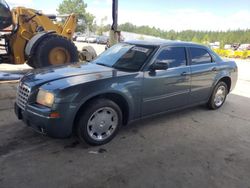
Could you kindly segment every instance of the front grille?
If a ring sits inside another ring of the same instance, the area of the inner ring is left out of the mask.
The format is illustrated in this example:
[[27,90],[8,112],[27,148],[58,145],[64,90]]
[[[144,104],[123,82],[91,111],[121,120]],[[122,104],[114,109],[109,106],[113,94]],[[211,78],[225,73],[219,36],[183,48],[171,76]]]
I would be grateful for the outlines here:
[[28,100],[30,93],[30,88],[24,84],[20,83],[17,89],[17,97],[16,101],[18,106],[23,110],[24,110]]

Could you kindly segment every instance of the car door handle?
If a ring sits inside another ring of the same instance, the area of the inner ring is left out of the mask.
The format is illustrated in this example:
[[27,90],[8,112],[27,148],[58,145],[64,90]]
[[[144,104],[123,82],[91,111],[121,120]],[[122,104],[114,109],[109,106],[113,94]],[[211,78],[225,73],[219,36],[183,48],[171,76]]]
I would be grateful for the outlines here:
[[212,71],[217,71],[218,70],[215,66],[214,68],[213,66]]
[[181,76],[187,76],[189,74],[187,72],[183,72],[182,71]]

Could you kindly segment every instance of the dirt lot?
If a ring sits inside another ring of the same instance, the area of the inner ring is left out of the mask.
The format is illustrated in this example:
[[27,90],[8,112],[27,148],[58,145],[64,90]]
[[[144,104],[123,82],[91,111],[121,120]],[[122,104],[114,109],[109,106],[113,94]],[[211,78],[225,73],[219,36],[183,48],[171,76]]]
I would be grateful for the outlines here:
[[0,84],[0,188],[15,187],[23,188],[32,187],[45,187],[49,188],[60,187],[134,187],[172,187],[195,187],[228,188],[232,187],[249,188],[250,184],[250,82],[249,72],[250,68],[250,62],[244,61],[238,61],[239,69],[239,79],[236,89],[228,97],[227,101],[223,107],[216,111],[210,111],[201,106],[171,114],[159,116],[134,123],[123,128],[114,140],[109,144],[99,147],[91,147],[77,142],[75,138],[71,138],[62,140],[49,138],[34,132],[25,126],[22,122],[17,120],[13,112],[13,104],[16,84]]

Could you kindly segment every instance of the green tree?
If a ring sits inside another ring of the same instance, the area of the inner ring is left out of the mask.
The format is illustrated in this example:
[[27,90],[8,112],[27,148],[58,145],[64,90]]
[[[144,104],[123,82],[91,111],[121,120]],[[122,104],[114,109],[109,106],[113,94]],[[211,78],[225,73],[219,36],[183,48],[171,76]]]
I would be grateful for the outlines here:
[[97,34],[99,35],[103,35],[103,32],[107,31],[105,26],[104,23],[105,22],[106,22],[108,18],[106,17],[108,16],[106,16],[102,18],[101,21],[100,25],[97,27]]
[[210,40],[208,34],[205,34],[202,39],[202,41],[204,44],[208,44]]
[[192,42],[199,43],[200,43],[199,39],[195,36],[192,38]]
[[93,22],[95,17],[91,14],[87,12],[86,13],[87,4],[82,0],[63,0],[63,1],[59,6],[57,10],[59,14],[68,14],[75,13],[77,16],[78,20],[77,31],[79,31],[83,32],[88,27],[92,32],[93,28]]
[[123,31],[131,32],[141,34],[150,35],[163,38],[163,39],[178,40],[187,41],[191,41],[199,43],[203,43],[208,44],[214,42],[220,42],[222,47],[224,44],[245,43],[250,43],[250,29],[244,30],[237,30],[231,31],[233,30],[223,31],[198,31],[188,30],[177,32],[173,30],[167,31],[162,30],[158,28],[147,26],[137,26],[130,23],[125,23],[120,25],[119,26],[120,30]]

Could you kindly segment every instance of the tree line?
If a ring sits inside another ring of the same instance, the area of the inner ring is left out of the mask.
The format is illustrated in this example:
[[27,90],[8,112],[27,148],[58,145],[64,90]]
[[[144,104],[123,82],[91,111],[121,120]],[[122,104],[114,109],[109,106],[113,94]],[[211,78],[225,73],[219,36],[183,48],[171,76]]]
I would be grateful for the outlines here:
[[250,29],[244,30],[239,30],[241,29],[236,30],[220,31],[193,31],[195,30],[175,31],[174,30],[166,31],[158,28],[147,26],[137,26],[131,23],[124,23],[119,26],[120,30],[123,31],[131,32],[140,34],[151,35],[157,37],[159,37],[165,39],[174,40],[191,41],[201,43],[210,43],[219,41],[222,45],[226,44],[243,43],[250,43]]

